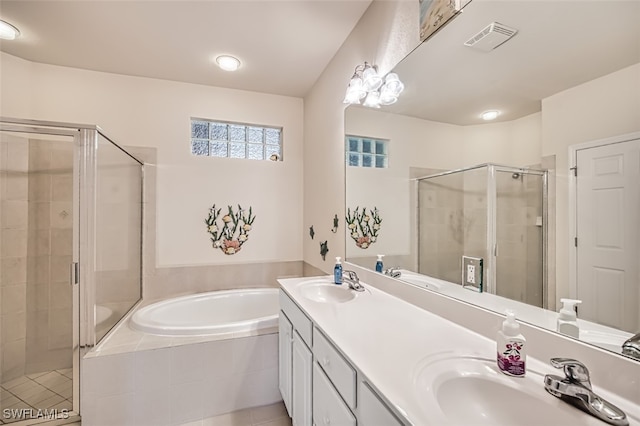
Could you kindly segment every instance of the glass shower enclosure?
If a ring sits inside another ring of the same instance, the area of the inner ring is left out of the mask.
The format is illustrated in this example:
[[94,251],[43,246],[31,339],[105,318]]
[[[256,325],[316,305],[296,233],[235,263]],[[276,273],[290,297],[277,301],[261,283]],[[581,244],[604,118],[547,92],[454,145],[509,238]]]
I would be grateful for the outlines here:
[[142,269],[142,212],[143,164],[111,140],[96,126],[4,118],[0,122],[0,388],[0,424],[31,424],[79,416],[80,357],[89,350],[141,299]]
[[482,165],[417,178],[418,272],[447,281],[462,284],[463,270],[462,256],[483,258],[483,291],[540,307],[547,306],[546,264],[547,206],[547,171],[488,164]]

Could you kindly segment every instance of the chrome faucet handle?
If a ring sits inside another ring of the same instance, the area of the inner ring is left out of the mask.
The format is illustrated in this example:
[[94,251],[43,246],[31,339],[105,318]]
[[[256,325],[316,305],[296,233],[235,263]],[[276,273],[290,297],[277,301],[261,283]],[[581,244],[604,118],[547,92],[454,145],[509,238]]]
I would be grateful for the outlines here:
[[551,358],[550,361],[551,365],[556,368],[562,368],[567,379],[573,382],[576,382],[591,390],[592,388],[590,380],[590,374],[588,368],[584,364],[577,360],[569,358]]
[[384,270],[383,273],[385,275],[395,278],[397,278],[401,276],[401,272],[399,267],[397,266],[393,267],[391,267]]
[[345,270],[344,273],[349,279],[356,283],[359,283],[359,278],[356,272],[354,271],[349,270]]
[[355,271],[348,270],[344,270],[343,273],[343,278],[350,288],[356,291],[360,292],[364,291],[364,286],[361,285],[359,281],[359,277]]
[[552,395],[561,399],[566,402],[571,404],[597,418],[615,426],[629,426],[629,421],[624,412],[613,404],[607,401],[593,392],[591,387],[589,371],[585,365],[575,359],[565,358],[551,358],[550,362],[553,367],[563,369],[566,377],[565,378],[555,375],[547,374],[544,378],[544,389]]

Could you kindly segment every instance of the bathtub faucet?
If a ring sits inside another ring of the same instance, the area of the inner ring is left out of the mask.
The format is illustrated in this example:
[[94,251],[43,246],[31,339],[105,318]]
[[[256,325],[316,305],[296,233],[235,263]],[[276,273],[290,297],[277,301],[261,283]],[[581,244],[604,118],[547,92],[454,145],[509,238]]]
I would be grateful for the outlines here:
[[360,292],[364,291],[364,287],[360,284],[358,275],[355,271],[347,270],[345,270],[343,274],[343,280],[348,284],[350,288],[358,292]]

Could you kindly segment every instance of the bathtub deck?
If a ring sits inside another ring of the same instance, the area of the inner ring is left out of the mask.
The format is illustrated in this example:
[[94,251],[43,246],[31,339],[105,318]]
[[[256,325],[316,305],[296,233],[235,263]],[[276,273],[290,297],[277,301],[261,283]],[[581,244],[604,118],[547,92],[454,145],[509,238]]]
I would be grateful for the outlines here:
[[[269,327],[264,329],[247,331],[226,333],[215,335],[193,336],[164,336],[148,334],[137,330],[132,329],[129,325],[129,319],[133,312],[130,312],[122,321],[111,330],[99,344],[83,357],[86,358],[140,351],[178,346],[189,344],[201,343],[214,341],[278,333],[278,326]],[[140,305],[142,307],[155,301],[151,301]]]

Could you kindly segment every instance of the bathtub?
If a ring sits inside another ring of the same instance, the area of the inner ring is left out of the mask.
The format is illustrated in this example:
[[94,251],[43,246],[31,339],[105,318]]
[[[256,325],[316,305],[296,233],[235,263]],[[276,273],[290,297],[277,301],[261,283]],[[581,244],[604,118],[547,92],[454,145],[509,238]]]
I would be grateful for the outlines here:
[[277,327],[279,310],[278,289],[272,288],[248,289],[217,291],[174,298],[158,302],[141,308],[134,313],[130,320],[131,328],[150,334],[174,336],[195,336],[214,335],[255,330],[272,327]]

